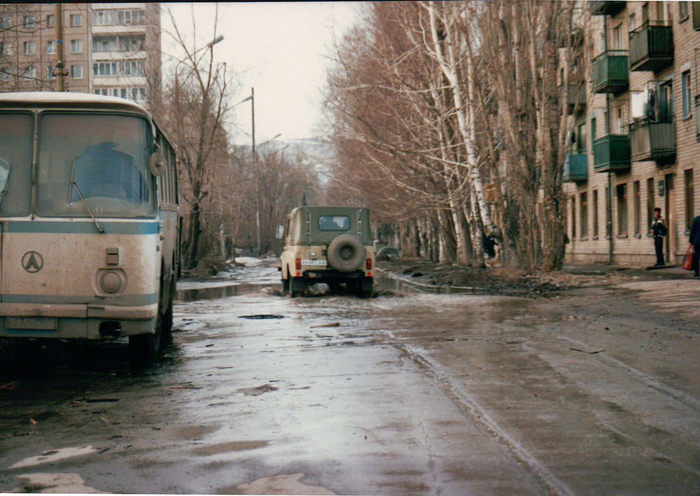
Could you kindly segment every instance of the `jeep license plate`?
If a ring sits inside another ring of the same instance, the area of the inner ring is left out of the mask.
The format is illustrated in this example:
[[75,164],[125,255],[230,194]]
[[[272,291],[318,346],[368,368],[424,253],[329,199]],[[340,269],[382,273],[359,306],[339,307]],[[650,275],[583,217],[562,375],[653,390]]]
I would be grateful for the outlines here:
[[327,264],[326,260],[317,260],[303,259],[302,261],[302,265],[307,266],[326,266]]

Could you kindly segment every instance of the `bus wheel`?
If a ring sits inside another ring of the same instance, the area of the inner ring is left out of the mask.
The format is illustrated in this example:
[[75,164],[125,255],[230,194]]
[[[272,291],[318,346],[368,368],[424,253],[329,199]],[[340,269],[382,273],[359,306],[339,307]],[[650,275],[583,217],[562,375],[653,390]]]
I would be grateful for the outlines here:
[[131,360],[138,364],[148,364],[154,362],[158,357],[160,349],[161,334],[158,329],[155,334],[145,334],[129,336],[129,348]]

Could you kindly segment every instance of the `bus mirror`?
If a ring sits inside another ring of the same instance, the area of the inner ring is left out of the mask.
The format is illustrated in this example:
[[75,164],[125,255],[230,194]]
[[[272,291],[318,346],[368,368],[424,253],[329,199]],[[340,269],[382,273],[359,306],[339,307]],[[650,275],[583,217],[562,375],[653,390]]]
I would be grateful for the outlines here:
[[276,239],[282,239],[284,234],[284,226],[282,225],[278,225],[276,231]]
[[149,166],[151,173],[155,176],[160,176],[165,173],[165,165],[162,154],[156,151],[150,155]]
[[10,171],[9,163],[4,160],[0,157],[0,200],[2,194],[4,194],[6,189]]

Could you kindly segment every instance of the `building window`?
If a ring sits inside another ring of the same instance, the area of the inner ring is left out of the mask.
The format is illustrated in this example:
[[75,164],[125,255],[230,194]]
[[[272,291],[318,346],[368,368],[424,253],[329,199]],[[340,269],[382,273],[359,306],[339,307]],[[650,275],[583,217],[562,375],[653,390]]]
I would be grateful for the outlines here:
[[599,215],[598,206],[598,190],[593,190],[592,204],[593,210],[593,237],[598,239],[599,233],[599,224],[598,213]]
[[117,51],[117,36],[107,36],[105,37],[97,37],[93,38],[93,52],[102,52]]
[[651,225],[653,221],[653,214],[655,205],[654,198],[654,178],[647,178],[647,201],[646,199],[647,207],[647,228],[649,233],[651,229]]
[[11,53],[11,48],[12,44],[10,42],[0,41],[0,55],[10,55]]
[[627,193],[626,184],[621,184],[616,186],[617,210],[618,235],[622,236],[627,235],[628,231],[627,220],[627,214],[628,210],[627,201]]
[[587,192],[580,193],[580,220],[581,238],[588,238],[588,211]]
[[82,79],[83,77],[83,66],[81,65],[71,65],[71,77],[74,79]]
[[680,1],[678,5],[679,11],[679,21],[681,22],[688,19],[689,15],[688,1]]
[[47,79],[55,79],[56,77],[56,67],[54,66],[48,66],[47,69]]
[[577,227],[576,222],[576,217],[577,213],[576,208],[576,197],[574,194],[571,198],[571,240],[576,239],[577,232],[576,227]]
[[80,14],[70,14],[69,20],[70,26],[75,27],[80,27],[82,24],[82,18]]
[[610,201],[611,201],[609,189],[607,186],[605,189],[605,217],[606,233],[606,237],[609,237],[612,231],[611,224],[611,205]]
[[51,28],[55,27],[55,15],[51,14],[50,15],[46,15],[46,27]]
[[623,49],[622,42],[622,25],[620,24],[613,28],[612,37],[612,41],[613,49],[618,50]]
[[586,135],[585,130],[586,132],[585,122],[578,124],[577,133],[577,154],[586,154]]
[[634,204],[633,208],[634,222],[634,231],[635,235],[639,235],[641,232],[641,202],[640,181],[634,181],[633,186],[633,198]]
[[54,40],[50,40],[48,41],[47,42],[47,53],[50,55],[56,54],[56,41]]
[[34,41],[28,41],[23,43],[23,51],[24,55],[34,55],[36,51],[36,45]]
[[100,62],[93,64],[93,76],[110,77],[118,76],[118,62]]
[[82,53],[82,40],[78,39],[76,40],[71,40],[71,53],[77,54],[78,53]]
[[144,25],[144,10],[98,10],[93,12],[93,24],[100,26],[131,25]]
[[622,108],[618,108],[616,111],[616,132],[619,134],[623,134],[625,133],[623,116],[623,112]]
[[649,4],[645,2],[642,6],[642,23],[643,25],[648,23],[649,21]]
[[693,219],[695,215],[694,212],[694,193],[693,174],[693,170],[689,169],[684,171],[685,203],[685,209],[686,229],[689,230]]
[[7,67],[3,67],[1,68],[0,69],[0,80],[3,81],[8,81],[12,79],[12,74],[9,68]]
[[141,36],[119,36],[119,51],[141,51],[143,48],[143,44],[144,38]]
[[592,117],[590,122],[591,132],[591,141],[595,141],[597,137],[597,121],[596,117]]
[[33,16],[24,16],[23,19],[23,27],[26,29],[30,29],[35,27],[35,17]]
[[688,118],[691,114],[691,104],[692,100],[690,78],[690,71],[684,71],[681,76],[682,107],[682,114],[683,118]]
[[7,17],[3,16],[1,17],[0,18],[0,29],[9,29],[12,25],[12,17]]
[[125,88],[121,88],[120,91],[120,97],[126,99],[127,99],[127,90]]
[[33,66],[26,68],[23,74],[23,78],[26,79],[36,79],[36,68]]
[[124,69],[123,74],[129,76],[143,76],[145,72],[144,69],[144,61],[140,60],[128,60],[123,63]]

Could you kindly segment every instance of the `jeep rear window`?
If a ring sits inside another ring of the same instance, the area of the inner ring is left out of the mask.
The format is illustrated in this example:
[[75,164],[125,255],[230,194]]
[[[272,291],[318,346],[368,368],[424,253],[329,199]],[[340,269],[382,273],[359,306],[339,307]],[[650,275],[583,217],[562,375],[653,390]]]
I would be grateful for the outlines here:
[[347,231],[350,227],[350,218],[347,216],[339,216],[326,215],[322,216],[319,216],[319,223],[318,223],[320,231]]

